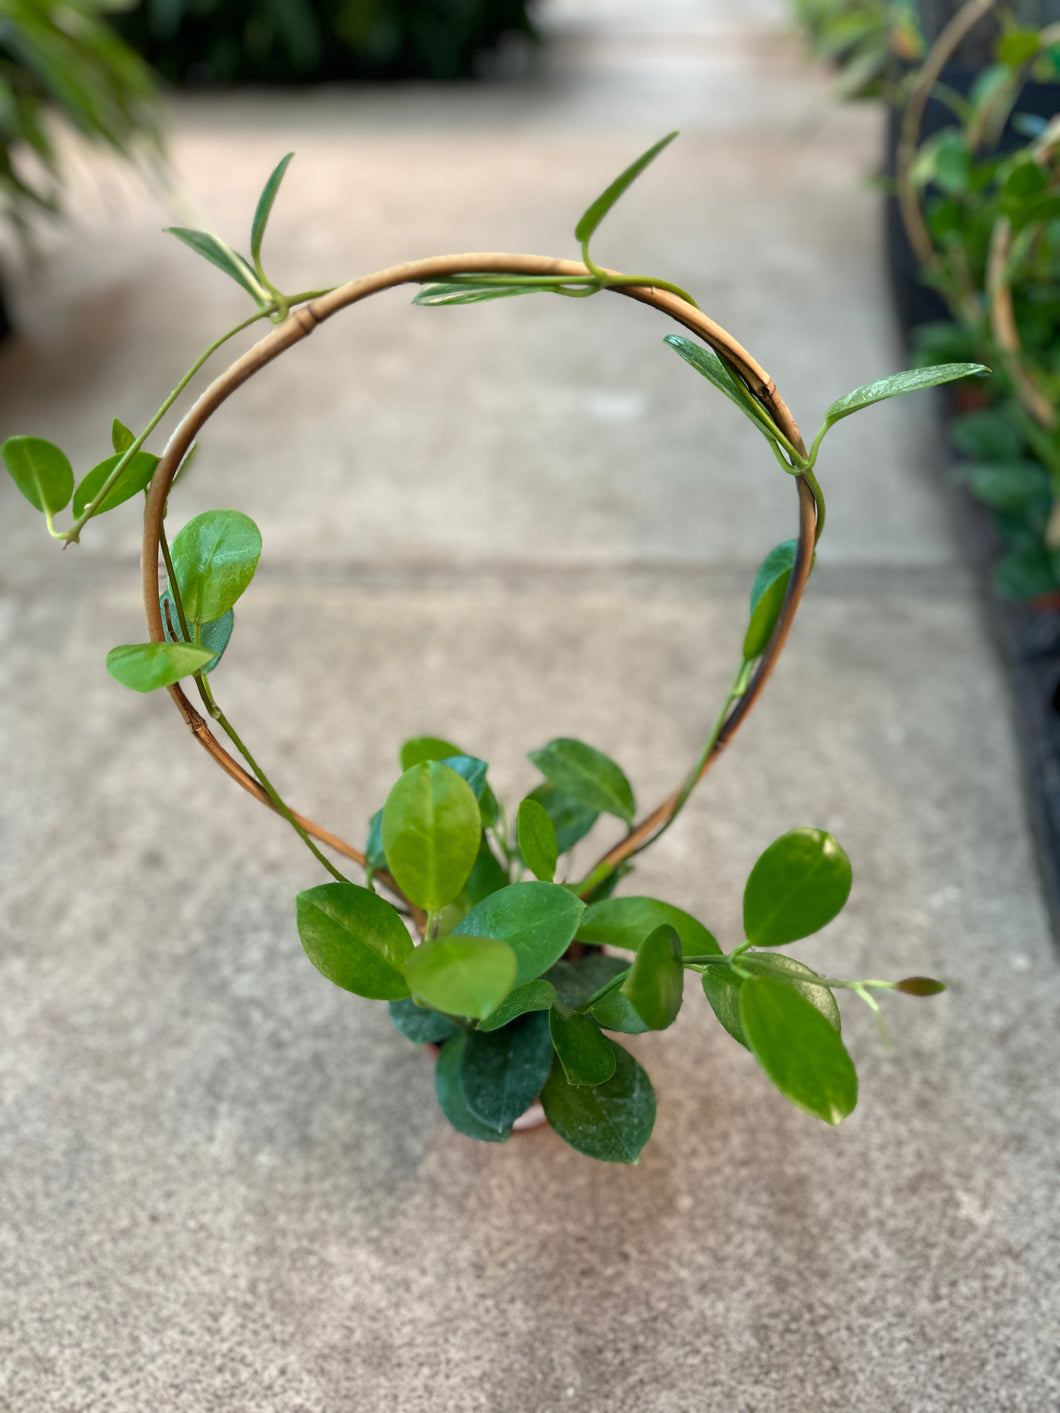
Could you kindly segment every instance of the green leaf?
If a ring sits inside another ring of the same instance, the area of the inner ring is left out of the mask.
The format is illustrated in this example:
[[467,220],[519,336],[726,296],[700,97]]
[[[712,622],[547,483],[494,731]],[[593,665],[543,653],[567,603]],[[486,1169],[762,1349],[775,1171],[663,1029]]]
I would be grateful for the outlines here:
[[122,685],[143,693],[168,686],[203,669],[214,655],[210,649],[189,644],[153,643],[117,646],[108,652],[106,662],[107,671]]
[[[831,991],[813,981],[819,974],[795,959],[783,954],[742,954],[739,960],[740,967],[757,975],[769,975],[794,989],[821,1013],[837,1031],[841,1031],[841,1018],[839,1008]],[[707,966],[702,977],[703,989],[718,1020],[733,1038],[749,1049],[740,1018],[739,1003],[744,979],[729,967]]]
[[332,882],[303,891],[295,898],[298,932],[307,957],[322,974],[340,988],[371,999],[400,1000],[410,995],[403,971],[414,950],[412,940],[396,910],[371,890],[349,883]]
[[549,1074],[553,1052],[547,1016],[539,1012],[524,1015],[505,1027],[490,1032],[474,1031],[469,1034],[463,1053],[460,1080],[464,1100],[472,1114],[481,1122],[496,1130],[506,1130],[538,1098]]
[[582,244],[588,242],[602,220],[622,195],[654,159],[662,151],[679,135],[675,130],[656,143],[626,168],[586,210],[576,225],[575,238]]
[[940,994],[947,989],[945,984],[933,978],[922,976],[914,976],[906,978],[894,983],[894,989],[904,994],[919,997],[925,997]]
[[441,761],[462,776],[471,787],[479,804],[483,828],[487,828],[495,822],[500,812],[498,803],[487,781],[488,764],[477,758],[464,754],[445,756]]
[[424,942],[412,952],[405,965],[405,976],[414,997],[448,1014],[480,1019],[490,1015],[509,994],[516,982],[517,960],[514,952],[506,943],[488,938],[461,936]]
[[973,495],[993,509],[1007,514],[1024,515],[1035,501],[1048,505],[1050,497],[1049,477],[1046,468],[1030,458],[1003,462],[981,462],[957,468],[959,479],[967,485]]
[[578,927],[577,936],[580,941],[635,951],[649,934],[663,924],[670,924],[681,939],[683,955],[721,955],[721,950],[712,934],[696,919],[686,912],[668,903],[648,897],[622,897],[608,899],[590,906],[586,911]]
[[536,800],[526,798],[520,803],[517,819],[517,831],[519,848],[523,861],[539,881],[551,882],[554,876],[558,859],[558,847],[555,829],[544,807]]
[[746,937],[757,946],[781,946],[819,931],[841,911],[850,893],[853,875],[848,857],[831,835],[819,829],[799,828],[782,835],[765,850],[754,865],[744,890],[743,915]]
[[534,1011],[548,1010],[556,999],[556,988],[546,980],[536,979],[514,989],[497,1009],[479,1023],[479,1031],[489,1032],[500,1028],[521,1015]]
[[904,371],[855,389],[834,401],[826,412],[825,427],[829,427],[839,420],[870,405],[892,397],[929,388],[970,376],[988,376],[990,369],[978,363],[952,363]]
[[565,1076],[561,1062],[557,1057],[540,1097],[549,1123],[562,1139],[582,1154],[605,1161],[634,1164],[651,1135],[656,1111],[655,1095],[647,1075],[630,1053],[611,1041],[615,1056],[615,1073],[607,1082],[596,1086],[571,1085]]
[[446,1042],[443,1046],[435,1070],[435,1087],[439,1103],[445,1116],[453,1127],[470,1138],[491,1142],[504,1142],[510,1137],[510,1129],[499,1131],[484,1124],[473,1115],[465,1101],[460,1081],[463,1058],[469,1034],[462,1032]]
[[454,931],[454,936],[494,937],[510,945],[518,959],[518,970],[514,985],[520,986],[537,977],[561,957],[573,939],[585,905],[566,888],[548,882],[528,881],[510,885],[490,895],[471,910]]
[[679,1012],[683,997],[684,971],[682,960],[681,940],[675,928],[665,922],[646,937],[637,951],[630,973],[620,988],[648,1029],[661,1030],[670,1026]]
[[[200,626],[200,645],[211,650],[215,655],[202,670],[207,674],[212,672],[220,662],[230,640],[234,626],[234,612],[230,608],[220,619]],[[160,608],[165,639],[170,642],[181,642],[185,641],[180,635],[180,625],[175,602],[168,587],[160,597]]]
[[595,1003],[591,1009],[591,1014],[604,1029],[627,1034],[640,1034],[648,1032],[651,1028],[635,1009],[626,995],[619,988],[608,993]]
[[452,757],[462,756],[466,754],[457,746],[440,738],[426,736],[407,739],[400,749],[400,765],[403,773],[415,765],[425,761],[442,761]]
[[998,560],[993,569],[994,582],[1000,594],[1011,599],[1028,599],[1052,592],[1057,583],[1049,553],[1042,545],[1031,545],[1009,551]]
[[410,998],[389,1001],[389,1014],[391,1022],[400,1033],[416,1044],[434,1043],[439,1044],[460,1033],[460,1027],[456,1022],[429,1007],[422,1006]]
[[259,199],[252,223],[251,238],[251,252],[253,261],[259,269],[261,265],[261,247],[267,224],[276,196],[289,164],[294,156],[293,152],[287,154],[277,165],[266,182]]
[[5,465],[14,483],[25,498],[38,510],[46,514],[54,515],[64,509],[69,502],[74,488],[74,475],[69,460],[57,446],[43,439],[20,435],[7,438],[0,450]]
[[253,578],[261,554],[261,536],[253,520],[235,509],[202,512],[184,525],[172,542],[171,556],[187,620],[191,623],[207,623],[218,619],[238,600]]
[[599,812],[566,795],[546,779],[526,797],[542,805],[549,817],[556,833],[558,854],[562,855],[572,849],[592,828],[598,818]]
[[756,977],[744,983],[740,996],[740,1019],[746,1041],[765,1073],[788,1100],[812,1115],[835,1126],[854,1109],[857,1099],[857,1079],[854,1066],[837,1031],[825,1016],[791,986],[772,977]]
[[775,439],[777,430],[767,412],[740,378],[710,345],[696,343],[681,335],[667,335],[663,341],[676,351],[680,357],[727,397],[770,439]]
[[507,286],[493,284],[475,285],[469,282],[451,283],[439,283],[426,285],[412,300],[413,305],[425,307],[468,305],[505,298],[554,290],[556,284],[544,281],[533,284],[524,283]]
[[252,268],[245,259],[216,237],[208,233],[185,228],[166,228],[166,232],[172,235],[226,274],[248,292],[259,306],[264,306],[268,301],[268,296],[261,286]]
[[1013,31],[1001,37],[996,45],[996,57],[1001,63],[1017,68],[1028,62],[1037,55],[1039,47],[1039,37],[1037,31]]
[[387,863],[382,841],[382,821],[383,811],[381,808],[371,817],[365,851],[368,866],[373,872],[387,868]]
[[560,960],[549,969],[544,979],[553,985],[560,1000],[573,1009],[583,1005],[603,986],[618,974],[627,970],[629,965],[627,960],[595,952],[586,955],[573,962],[566,959]]
[[1021,458],[1025,450],[1025,438],[1010,418],[994,407],[963,414],[950,424],[950,437],[956,447],[970,457],[986,461],[1008,461]]
[[743,646],[743,657],[751,662],[764,652],[780,614],[795,560],[798,541],[793,539],[777,545],[764,559],[757,572],[751,591],[749,624]]
[[436,761],[422,761],[406,770],[392,789],[383,810],[382,839],[389,870],[406,896],[417,906],[434,911],[449,903],[463,888],[478,855],[482,824],[479,806],[471,787],[456,771]]
[[616,1071],[615,1048],[601,1030],[598,1023],[589,1016],[579,1013],[557,1000],[550,1010],[549,1023],[552,1042],[569,1085],[594,1085],[606,1083]]
[[[159,460],[157,456],[144,452],[138,452],[128,462],[94,514],[102,514],[133,497],[150,483]],[[73,501],[73,515],[78,518],[100,490],[121,459],[121,453],[108,458],[90,470],[77,486]]]
[[553,785],[566,795],[591,809],[615,815],[630,824],[635,812],[634,796],[627,778],[615,762],[598,750],[577,740],[557,737],[542,749],[530,752],[529,758]]
[[136,438],[133,432],[115,417],[112,423],[112,445],[115,453],[122,454],[134,444]]
[[442,911],[440,919],[440,933],[450,933],[478,903],[509,884],[509,873],[497,860],[483,834],[475,862],[461,891]]

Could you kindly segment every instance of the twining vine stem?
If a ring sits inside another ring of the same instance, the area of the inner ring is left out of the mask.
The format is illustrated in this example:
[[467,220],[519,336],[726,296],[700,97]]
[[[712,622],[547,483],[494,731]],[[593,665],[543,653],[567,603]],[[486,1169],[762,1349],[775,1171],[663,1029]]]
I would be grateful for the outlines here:
[[[207,420],[245,382],[334,314],[378,292],[405,284],[426,284],[476,273],[532,277],[626,278],[615,272],[556,258],[500,253],[473,253],[434,257],[391,267],[342,285],[300,306],[226,370],[201,395],[171,436],[152,478],[145,511],[142,564],[144,607],[151,641],[165,641],[158,590],[158,566],[167,496],[178,469]],[[805,475],[796,474],[800,521],[795,559],[780,615],[764,652],[738,695],[730,695],[703,755],[690,776],[599,860],[580,889],[583,895],[666,828],[683,805],[695,783],[703,777],[752,711],[785,645],[811,569],[818,519],[817,501]],[[603,286],[666,314],[711,345],[763,405],[789,444],[805,459],[806,449],[798,428],[769,375],[729,333],[673,289],[617,283]],[[217,764],[250,794],[280,814],[287,813],[268,790],[224,749],[178,684],[167,689],[194,736]],[[365,867],[365,853],[293,810],[289,816],[299,830]],[[393,878],[379,870],[373,876],[407,904]],[[410,904],[410,910],[422,933],[427,919]]]

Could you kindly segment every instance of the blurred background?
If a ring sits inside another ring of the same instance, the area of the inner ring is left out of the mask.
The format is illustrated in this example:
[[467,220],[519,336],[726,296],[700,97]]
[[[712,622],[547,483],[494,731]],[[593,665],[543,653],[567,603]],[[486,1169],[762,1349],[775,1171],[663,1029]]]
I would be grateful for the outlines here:
[[[681,284],[768,369],[808,439],[835,396],[911,364],[975,359],[995,373],[951,398],[893,399],[837,425],[818,464],[830,511],[807,601],[770,692],[673,831],[626,886],[687,907],[721,937],[740,934],[739,881],[766,842],[798,824],[833,829],[854,860],[856,889],[842,923],[805,953],[831,975],[940,974],[951,988],[937,1003],[894,1008],[891,1054],[866,1015],[843,1016],[864,1086],[861,1106],[836,1136],[763,1093],[695,995],[666,1034],[634,1042],[661,1096],[656,1134],[639,1168],[600,1176],[541,1132],[480,1153],[436,1122],[430,1067],[369,1005],[325,985],[301,955],[290,907],[310,868],[282,829],[196,752],[163,694],[134,699],[105,674],[106,649],[143,638],[137,501],[89,523],[79,546],[61,554],[7,476],[0,483],[0,732],[5,745],[0,986],[9,1038],[0,1072],[5,1286],[19,1293],[0,1377],[0,1408],[176,1409],[607,1410],[1043,1409],[1054,1406],[1058,1008],[1049,914],[1060,898],[1060,171],[1060,3],[919,0],[207,0],[0,0],[0,435],[41,435],[62,446],[79,476],[107,455],[113,417],[138,431],[201,349],[252,309],[243,290],[162,230],[203,227],[245,253],[257,195],[280,157],[295,151],[265,238],[265,269],[284,291],[321,287],[429,253],[501,249],[576,258],[575,221],[618,171],[672,128],[682,135],[624,196],[593,239],[598,261]],[[226,711],[292,804],[359,844],[394,777],[400,741],[430,731],[484,758],[509,802],[535,783],[525,752],[558,735],[582,736],[620,761],[649,807],[694,759],[738,655],[755,567],[795,526],[795,495],[753,430],[664,346],[665,320],[628,300],[525,298],[466,308],[413,308],[401,289],[341,314],[250,382],[214,418],[169,515],[235,505],[260,524],[265,555],[214,686]]]

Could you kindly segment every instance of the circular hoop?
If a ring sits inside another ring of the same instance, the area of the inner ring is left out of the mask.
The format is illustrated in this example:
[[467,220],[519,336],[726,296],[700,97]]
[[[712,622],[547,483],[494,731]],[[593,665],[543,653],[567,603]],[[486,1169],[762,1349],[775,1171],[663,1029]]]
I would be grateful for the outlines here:
[[[334,314],[378,292],[404,284],[421,284],[450,279],[455,275],[481,273],[545,276],[592,276],[584,264],[555,258],[497,253],[472,253],[435,257],[391,267],[345,284],[297,309],[227,369],[202,394],[173,433],[152,478],[145,513],[142,561],[144,604],[150,641],[165,640],[157,585],[161,529],[166,500],[177,469],[207,420],[243,383]],[[806,452],[798,427],[768,374],[730,334],[698,309],[671,292],[645,286],[603,286],[607,289],[651,306],[680,323],[711,345],[769,412],[777,426],[802,455]],[[780,616],[743,697],[735,704],[699,774],[700,779],[735,734],[760,695],[785,644],[811,568],[816,530],[816,509],[813,494],[801,476],[795,476],[800,511],[796,556]],[[176,683],[167,689],[190,730],[219,766],[260,802],[275,808],[258,782],[221,745]],[[602,858],[599,864],[614,867],[648,840],[672,815],[682,794],[680,786]],[[307,818],[294,815],[306,832],[364,867],[364,853]]]

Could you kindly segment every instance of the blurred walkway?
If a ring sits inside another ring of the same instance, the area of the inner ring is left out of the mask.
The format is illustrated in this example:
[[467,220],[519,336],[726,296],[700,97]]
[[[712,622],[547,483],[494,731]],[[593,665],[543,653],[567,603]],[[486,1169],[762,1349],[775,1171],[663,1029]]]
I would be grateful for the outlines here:
[[[436,1114],[430,1062],[390,1030],[384,1011],[328,987],[303,959],[293,924],[292,893],[318,880],[307,855],[188,742],[167,698],[133,699],[105,675],[105,649],[140,637],[137,514],[117,511],[61,556],[7,481],[0,485],[4,889],[0,1280],[16,1294],[0,1368],[0,1409],[451,1413],[651,1413],[1044,1409],[1060,1402],[1056,1352],[1057,973],[1030,858],[1003,689],[929,464],[941,454],[928,400],[884,404],[838,427],[820,464],[830,517],[811,591],[770,694],[686,815],[631,882],[680,904],[735,941],[743,877],[766,842],[800,823],[833,828],[854,860],[856,888],[845,916],[798,955],[845,975],[941,974],[952,987],[938,1002],[889,1006],[896,1051],[884,1053],[868,1014],[845,1007],[845,1032],[863,1078],[860,1109],[836,1132],[787,1108],[692,992],[674,1029],[634,1043],[660,1095],[657,1129],[638,1169],[597,1168],[545,1132],[473,1147]],[[523,753],[557,734],[585,736],[624,764],[646,806],[667,791],[696,752],[739,650],[750,578],[766,550],[795,531],[793,491],[742,419],[663,347],[664,321],[624,299],[530,300],[422,311],[397,291],[336,319],[250,384],[214,420],[175,514],[231,503],[260,522],[266,551],[216,688],[225,708],[298,806],[356,840],[388,787],[404,736],[438,731],[486,758],[512,803],[534,780]],[[572,227],[586,204],[636,153],[674,126],[683,134],[607,219],[593,248],[602,261],[675,279],[764,362],[808,434],[836,394],[901,366],[882,279],[876,169],[881,119],[871,108],[841,108],[780,26],[781,4],[654,3],[553,0],[553,45],[536,71],[508,84],[176,99],[173,156],[188,193],[181,219],[241,243],[263,178],[285,150],[297,150],[266,241],[267,262],[285,287],[332,283],[409,257],[475,248],[576,255]],[[0,351],[0,431],[50,436],[83,468],[104,455],[112,416],[138,426],[198,350],[244,311],[239,292],[158,230],[171,219],[122,176],[86,170],[82,220],[53,239],[50,269],[14,291],[24,336]]]

